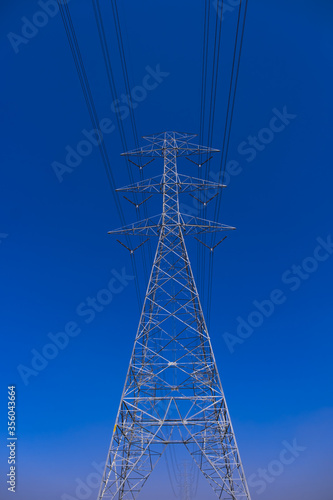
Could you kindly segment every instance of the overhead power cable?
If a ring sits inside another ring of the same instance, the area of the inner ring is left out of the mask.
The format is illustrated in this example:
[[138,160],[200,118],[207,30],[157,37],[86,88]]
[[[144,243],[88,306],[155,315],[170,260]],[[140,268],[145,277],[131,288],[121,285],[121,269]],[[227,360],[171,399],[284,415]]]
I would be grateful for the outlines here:
[[[99,121],[95,105],[81,53],[72,20],[68,5],[63,3],[61,0],[58,0],[59,8],[66,33],[72,54],[82,90],[92,124],[95,129],[99,131]],[[122,223],[125,224],[125,217],[117,194],[115,190],[116,188],[115,182],[109,158],[104,141],[100,141],[99,148],[109,185],[110,185],[118,214]],[[136,291],[139,308],[141,308],[141,302],[137,268],[134,253],[132,256],[132,262],[133,272],[135,276],[135,281]]]
[[[220,163],[219,178],[218,182],[224,182],[225,172],[228,155],[233,118],[235,102],[239,73],[240,64],[243,42],[245,28],[248,0],[245,0],[245,5],[238,53],[235,78],[234,77],[235,65],[240,23],[242,4],[242,0],[240,0],[235,43],[231,76],[225,125],[224,130],[221,161]],[[223,190],[223,189],[216,205],[215,215],[218,217],[220,209]]]
[[[118,46],[119,51],[121,60],[122,71],[126,89],[127,95],[131,96],[131,91],[130,86],[129,77],[126,60],[121,26],[119,13],[117,5],[117,0],[111,0],[114,19],[117,36]],[[137,149],[139,146],[139,139],[135,116],[133,108],[129,105],[129,109],[132,129],[135,145]],[[150,240],[149,239],[148,246],[150,260],[152,260],[152,253]],[[140,168],[140,180],[143,181],[144,179],[144,172],[142,168]],[[148,218],[147,206],[144,204],[144,214],[145,218]],[[140,165],[142,165],[142,160],[140,157],[138,160]]]
[[[224,130],[222,150],[218,182],[224,183],[225,173],[228,156],[235,102],[239,73],[240,63],[242,51],[248,3],[248,0],[244,1],[240,0],[235,41],[232,67],[228,100],[225,125]],[[215,206],[215,213],[214,217],[217,221],[220,213],[223,188]],[[213,269],[214,260],[211,258],[209,266],[210,266],[209,275],[209,286],[212,287]],[[208,318],[210,316],[212,293],[210,295],[208,306]],[[212,245],[214,247],[216,235],[213,233],[212,240]],[[245,4],[243,12],[243,17],[241,22],[242,5]],[[240,33],[240,40],[238,44],[239,34]],[[241,32],[239,31],[241,26]]]
[[[101,12],[99,0],[92,0],[95,19],[98,31],[104,62],[106,70],[108,83],[113,102],[117,102],[118,100],[117,92],[114,75],[113,67],[111,63],[110,52],[108,46],[102,14]],[[116,114],[117,123],[122,145],[123,151],[128,151],[126,136],[122,119],[117,112]],[[148,272],[145,252],[141,252],[141,256],[143,264],[144,273],[147,281],[148,279]],[[127,170],[131,183],[134,184],[134,179],[132,170],[127,157],[125,158]],[[134,194],[135,205],[139,205],[136,192]],[[136,215],[138,221],[140,219],[138,210]],[[132,111],[130,105],[129,107],[130,112]]]
[[[213,56],[212,73],[210,93],[210,101],[208,123],[208,133],[207,138],[208,146],[211,148],[212,144],[215,116],[216,101],[217,93],[219,68],[221,41],[222,26],[223,12],[223,0],[222,0],[221,5],[217,4],[216,9]],[[206,274],[206,260],[204,252],[204,249],[201,249],[202,253],[202,257],[200,267],[201,271],[202,289],[202,297],[205,301],[205,289],[204,285],[206,280],[205,278]],[[206,180],[208,180],[210,167],[208,163],[204,176]],[[203,217],[206,218],[207,214],[207,206],[204,204]],[[206,242],[206,234],[202,237]],[[208,289],[208,295],[209,293],[209,287]]]
[[[208,65],[209,43],[210,8],[210,0],[205,0],[204,18],[203,41],[202,63],[201,84],[200,116],[199,137],[199,144],[203,144],[204,140],[204,130],[206,111],[206,99],[207,77]],[[202,271],[202,267],[204,260],[204,250],[199,244],[197,247],[197,280],[203,294],[204,289],[201,285],[203,273]],[[198,178],[201,178],[201,170],[198,166]],[[199,160],[199,164],[203,163],[200,154]]]
[[[223,9],[224,2],[221,0],[216,7],[215,29],[214,29],[212,53],[211,74],[211,84],[208,90],[207,85],[208,76],[209,56],[209,28],[210,5],[205,1],[202,72],[201,83],[200,131],[200,143],[205,135],[205,129],[207,129],[207,140],[210,147],[212,146],[217,97],[218,82],[221,47]],[[223,133],[223,141],[221,159],[219,171],[219,183],[224,183],[225,171],[230,141],[231,130],[240,63],[244,32],[247,9],[247,0],[240,0],[238,12],[230,78],[229,90],[227,102],[225,122]],[[205,299],[205,283],[207,283],[207,317],[209,317],[211,304],[211,292],[213,272],[213,253],[210,254],[208,264],[208,273],[206,271],[206,262],[207,256],[202,244],[197,248],[198,282],[202,290],[202,294],[203,302]],[[221,194],[216,202],[214,210],[216,220],[219,215],[223,190]],[[209,104],[208,120],[206,123],[206,103],[209,99],[206,97],[207,89],[210,95]],[[216,234],[207,236],[211,241],[210,247],[214,246]],[[206,181],[209,177],[209,166],[208,164],[205,175]],[[203,217],[206,217],[206,206],[204,203],[203,208]],[[203,243],[206,243],[206,236],[203,234]],[[204,175],[201,169],[200,174]],[[208,274],[208,284],[206,279]]]

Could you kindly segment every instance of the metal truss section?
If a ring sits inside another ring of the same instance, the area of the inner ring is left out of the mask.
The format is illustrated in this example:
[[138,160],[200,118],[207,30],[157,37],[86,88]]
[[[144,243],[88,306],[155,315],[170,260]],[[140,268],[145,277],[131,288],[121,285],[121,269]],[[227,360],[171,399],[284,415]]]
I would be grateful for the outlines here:
[[[199,234],[207,232],[211,232],[229,230],[234,230],[234,227],[208,220],[180,213],[179,221],[169,221],[168,227],[170,228],[176,229],[176,227],[187,235],[194,234]],[[121,234],[144,235],[157,235],[163,230],[163,213],[128,225],[108,232],[108,234],[113,234],[117,235]]]
[[[209,181],[205,181],[200,179],[178,174],[177,179],[178,189],[180,193],[195,191],[195,190],[216,189],[224,188],[227,186],[222,184],[214,182]],[[164,179],[164,175],[160,176],[157,176],[137,183],[117,189],[116,191],[149,192],[163,193]]]
[[[188,142],[194,136],[169,132],[149,137],[151,151],[161,151],[165,163],[162,183],[163,211],[160,215],[109,233],[146,234],[150,231],[159,236],[156,252],[122,396],[115,425],[98,499],[135,500],[166,448],[171,445],[185,446],[219,498],[223,500],[251,500],[228,410],[184,239],[185,234],[210,230],[235,229],[229,226],[181,214],[179,210],[179,176],[177,172],[177,156],[182,155],[186,148],[196,152],[199,147]],[[207,147],[207,152],[214,151]]]
[[188,142],[196,136],[196,134],[189,134],[169,131],[154,135],[144,137],[150,144],[146,146],[124,153],[121,155],[134,156],[161,157],[165,158],[165,150],[172,142],[173,146],[173,154],[176,156],[187,156],[215,152],[219,152],[219,150],[206,147]]

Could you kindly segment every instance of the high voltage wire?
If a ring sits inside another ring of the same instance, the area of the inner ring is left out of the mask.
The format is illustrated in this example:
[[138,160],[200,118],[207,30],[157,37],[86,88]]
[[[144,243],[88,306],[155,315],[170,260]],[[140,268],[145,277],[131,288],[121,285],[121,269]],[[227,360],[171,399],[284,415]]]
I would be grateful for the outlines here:
[[[210,101],[208,125],[208,135],[207,139],[209,148],[212,146],[213,133],[214,127],[215,113],[219,66],[220,56],[221,40],[223,12],[223,0],[222,0],[220,8],[217,4],[216,10],[216,14],[214,38],[213,63],[210,96]],[[202,291],[203,301],[205,297],[205,289],[204,285],[205,281],[206,260],[204,256],[204,249],[202,249],[202,256],[200,268],[201,269]],[[205,178],[208,181],[210,167],[208,161]],[[203,216],[205,219],[207,215],[207,207],[204,205]],[[208,282],[208,293],[209,295],[210,286]],[[204,235],[203,240],[206,241],[206,235]]]
[[[211,79],[208,120],[206,121],[207,86],[208,72],[209,40],[209,34],[210,2],[205,2],[202,67],[201,88],[200,123],[200,141],[201,143],[205,135],[205,129],[207,129],[207,134],[208,146],[212,145],[216,107],[221,43],[223,4],[223,0],[217,5],[216,10],[215,26],[213,38],[214,42],[212,56]],[[240,63],[248,1],[245,0],[245,8],[243,9],[244,1],[240,0],[234,46],[226,114],[223,135],[223,141],[221,159],[219,171],[219,182],[223,183],[225,175],[225,171],[230,141],[231,130]],[[205,298],[205,281],[207,284],[207,300],[206,304],[207,312],[207,321],[209,325],[209,319],[211,307],[214,252],[210,252],[208,260],[208,273],[206,273],[206,263],[207,257],[203,245],[200,245],[197,251],[198,281],[201,287],[203,299]],[[214,207],[215,219],[219,216],[223,189]],[[210,168],[208,163],[205,176],[206,181],[208,179]],[[213,241],[210,246],[214,247],[216,235],[215,234],[209,238]],[[203,206],[203,217],[206,217],[207,206]],[[203,239],[204,243],[206,239],[204,235]]]
[[[223,139],[222,152],[219,173],[219,183],[224,181],[235,101],[247,9],[248,0],[245,0],[245,5],[243,20],[241,24],[242,5],[244,1],[240,0],[238,15],[230,83]],[[97,130],[99,123],[95,106],[68,6],[58,0],[60,10],[85,100],[92,123]],[[208,140],[208,146],[212,145],[216,107],[219,67],[221,42],[223,1],[217,6],[216,13],[212,70],[207,130]],[[206,114],[209,44],[210,4],[209,0],[205,0],[202,64],[200,117],[200,142],[203,141],[205,129]],[[93,0],[94,12],[110,89],[113,100],[117,100],[117,94],[115,82],[99,0]],[[113,15],[122,71],[127,95],[130,96],[130,87],[119,14],[116,0],[111,0],[112,11]],[[110,162],[105,145],[102,141],[99,147],[102,159],[120,218],[124,225],[124,214],[118,196],[114,191],[115,184]],[[206,274],[205,270],[206,262],[205,249],[199,245],[197,252],[198,278],[203,294],[205,289],[204,285]],[[208,324],[211,306],[214,252],[210,252],[208,263],[208,285],[207,312]],[[133,109],[129,106],[131,126],[135,144],[138,145],[138,134]],[[124,127],[120,118],[116,112],[120,136],[123,147],[127,151],[127,143]],[[223,190],[214,207],[215,219],[219,215]],[[144,270],[147,275],[146,253],[141,247]],[[137,268],[134,254],[131,254],[133,271],[137,278]],[[139,306],[141,302],[139,285],[136,278],[136,290]],[[126,165],[131,182],[133,182],[133,173],[126,160]],[[209,178],[209,164],[208,162],[205,178]],[[143,204],[144,212],[147,218],[147,206]],[[238,45],[239,30],[242,24],[240,41]],[[204,205],[203,215],[205,218],[207,209]],[[143,172],[140,168],[140,178],[143,179]],[[214,245],[216,235],[212,235],[212,240]],[[151,257],[151,248],[149,240],[149,251]],[[198,177],[202,174],[198,168]]]
[[[202,144],[204,139],[204,131],[206,100],[207,72],[208,61],[209,39],[210,10],[210,0],[205,0],[204,28],[203,41],[202,66],[201,91],[200,116],[199,140],[199,144]],[[199,286],[203,275],[202,270],[202,263],[204,259],[204,249],[199,245],[197,248],[197,270],[198,280]],[[201,177],[201,172],[198,166],[198,178]],[[199,158],[199,163],[201,163],[201,154]],[[201,289],[203,291],[202,286]]]
[[[232,124],[237,86],[238,82],[240,63],[243,44],[244,35],[248,3],[248,0],[245,0],[245,4],[243,16],[240,40],[239,46],[235,79],[233,78],[234,74],[235,64],[239,33],[242,5],[242,0],[240,0],[237,23],[235,42],[231,75],[227,109],[223,141],[222,151],[219,174],[219,180],[223,185],[227,161],[229,148]],[[209,326],[210,317],[212,294],[212,289],[213,267],[214,261],[212,256],[210,263],[209,275],[210,287],[208,307],[208,324]],[[223,188],[215,206],[215,218],[218,219],[220,211],[223,192]],[[216,237],[214,234],[212,237],[212,246],[214,245]],[[233,79],[234,81],[234,87],[233,84]]]
[[[207,71],[208,52],[209,38],[209,30],[210,8],[210,0],[205,0],[204,28],[203,43],[203,51],[202,68],[201,91],[200,119],[199,139],[199,143],[202,144],[203,142],[204,125],[205,113],[206,93]],[[198,174],[200,173],[198,169]]]
[[[220,54],[221,41],[222,23],[223,1],[222,0],[221,7],[221,11],[219,12],[219,8],[217,4],[216,20],[215,29],[214,52],[213,57],[214,64],[213,65],[212,80],[210,102],[210,106],[208,126],[208,146],[211,147],[213,135],[214,122],[215,114],[216,98],[218,78],[218,74]],[[208,178],[209,166],[209,162],[206,171],[206,178]]]
[[[219,7],[217,6],[214,35],[214,43],[211,81],[209,107],[208,132],[207,137],[208,145],[211,146],[212,142],[214,120],[215,114],[216,98],[216,94],[218,78],[218,69],[220,54],[222,19],[222,15],[223,3],[222,1],[221,12],[219,12]],[[209,45],[209,29],[210,7],[210,2],[205,2],[204,31],[203,53],[202,72],[200,120],[200,142],[203,142],[204,134],[206,114],[206,98],[208,73],[207,69],[208,65]],[[198,273],[198,281],[200,285],[203,302],[205,297],[205,268],[206,262],[205,253],[205,249],[200,245],[197,251]],[[204,177],[207,181],[209,168],[209,162],[204,176],[198,168],[198,177]],[[203,206],[203,217],[206,217],[207,207]],[[206,240],[206,235],[203,236],[204,243]],[[201,163],[201,157],[199,162]]]
[[[126,60],[121,27],[117,4],[117,0],[111,0],[116,30],[117,36],[118,46],[121,59],[122,70],[125,83],[126,90],[128,95],[130,95],[130,86]],[[134,112],[131,106],[129,106],[133,135],[136,147],[137,149],[139,146],[139,141],[137,128],[135,118]],[[152,252],[150,240],[148,242],[148,247],[150,260],[152,260]],[[148,218],[147,206],[143,203],[144,214],[145,218]],[[140,181],[144,180],[144,175],[143,170],[144,169],[140,168]],[[142,166],[142,160],[143,159],[139,158],[139,165]]]
[[[95,129],[99,131],[99,122],[97,113],[91,91],[84,64],[78,43],[70,12],[67,4],[63,4],[61,0],[58,0],[59,8],[70,47],[84,97],[92,124]],[[99,145],[99,149],[107,176],[108,182],[112,190],[113,197],[115,202],[118,214],[122,223],[125,224],[125,217],[117,194],[115,191],[116,186],[108,154],[103,139]],[[132,255],[132,266],[135,277],[135,284],[136,292],[139,308],[141,308],[141,302],[136,261],[134,255]]]
[[[227,160],[230,141],[231,130],[234,110],[235,101],[239,72],[243,41],[245,28],[248,0],[245,0],[245,5],[243,21],[240,40],[237,64],[236,74],[235,78],[234,89],[232,89],[232,83],[235,65],[236,53],[238,38],[240,22],[240,17],[242,5],[242,0],[240,2],[235,43],[235,46],[233,58],[232,72],[229,92],[226,118],[226,122],[224,132],[221,161],[220,164],[219,181],[223,182],[225,174],[226,164]],[[218,216],[220,208],[223,190],[216,205],[217,210],[215,212]],[[231,97],[232,96],[232,101],[229,122],[229,127],[227,124],[230,107]],[[227,142],[225,145],[225,141],[226,133],[228,128]]]
[[[115,27],[118,46],[119,53],[120,55],[121,65],[126,92],[129,97],[130,93],[130,86],[125,53],[121,26],[119,14],[116,0],[111,0],[113,16]],[[135,144],[137,148],[139,143],[137,127],[134,113],[133,108],[129,105],[129,110],[132,130]],[[149,256],[152,261],[152,253],[150,239],[148,243]],[[146,219],[148,216],[147,210],[147,206],[143,204],[144,215]],[[140,169],[140,180],[144,180],[144,175],[142,169]],[[142,251],[142,255],[144,259],[144,265],[146,268],[145,257],[145,253],[143,248]],[[101,22],[102,22],[102,17],[100,13],[99,0],[97,0]],[[139,164],[141,167],[143,161],[139,157]],[[125,146],[123,150],[127,150],[127,146]],[[107,48],[107,43],[106,38],[105,43]],[[135,192],[134,197],[138,196]],[[110,57],[108,55],[109,61],[110,61]],[[111,62],[109,63],[111,68]],[[137,211],[137,215],[140,213]],[[148,274],[146,271],[146,277]],[[105,32],[104,34],[104,39],[105,37]],[[127,157],[126,160],[127,163]]]
[[[121,63],[124,79],[126,91],[129,96],[130,94],[130,89],[129,80],[124,48],[122,35],[117,4],[116,0],[111,0],[111,2],[114,19],[116,31],[118,46],[120,55]],[[130,116],[133,135],[135,143],[135,147],[137,148],[139,147],[138,134],[133,110],[130,106]]]
[[[108,44],[107,44],[104,26],[100,9],[99,0],[93,0],[93,6],[96,23],[98,30],[102,52],[107,74],[108,82],[111,93],[112,100],[115,101],[117,96],[115,81],[108,48]],[[123,125],[118,113],[116,113],[116,117],[119,131],[123,148],[127,148],[126,137],[125,137]],[[126,160],[126,164],[131,183],[134,183],[133,173]]]
[[[93,8],[101,46],[104,61],[107,74],[107,78],[113,102],[117,102],[117,92],[113,69],[111,62],[110,54],[106,37],[103,19],[100,8],[99,0],[92,0]],[[118,113],[116,113],[117,122],[122,145],[124,151],[128,150],[126,136],[122,119],[120,118]],[[146,278],[148,281],[148,274],[145,251],[140,253],[143,261],[143,267]],[[131,183],[134,183],[134,179],[132,171],[127,158],[125,158],[128,173]],[[132,121],[134,121],[134,116],[132,117],[133,111],[129,105],[130,115],[131,113]],[[134,192],[134,199],[137,205],[137,196]],[[139,211],[137,209],[136,214],[139,221]],[[136,131],[136,126],[134,130]]]
[[[212,80],[210,102],[208,129],[208,144],[211,148],[213,138],[214,125],[215,117],[216,99],[217,95],[218,75],[220,56],[222,26],[223,14],[223,0],[220,7],[216,4],[216,19],[215,30],[213,64]],[[211,298],[212,294],[213,272],[213,267],[214,251],[210,251],[208,259],[208,269],[207,292],[207,323],[209,327],[210,321]],[[202,274],[204,280],[206,265],[206,259],[204,259],[202,265]],[[205,177],[207,181],[209,177],[210,165],[208,161]],[[207,211],[207,207],[205,207],[204,216],[206,219]],[[203,289],[204,291],[204,284]]]

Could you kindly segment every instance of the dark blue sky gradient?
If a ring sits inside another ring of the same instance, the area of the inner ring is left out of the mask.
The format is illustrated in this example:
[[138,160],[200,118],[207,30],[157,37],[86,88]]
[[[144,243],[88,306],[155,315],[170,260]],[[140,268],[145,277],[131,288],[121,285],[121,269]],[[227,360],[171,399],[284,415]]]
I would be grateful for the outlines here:
[[[332,232],[332,188],[331,147],[333,47],[332,28],[333,4],[326,0],[263,1],[249,0],[248,13],[228,160],[237,161],[240,174],[230,177],[218,221],[238,227],[215,252],[210,334],[247,476],[257,477],[259,468],[267,469],[285,448],[284,441],[307,448],[258,494],[259,486],[251,486],[253,499],[284,500],[332,500],[332,476],[328,464],[332,463],[332,280],[333,256],[323,249],[320,261],[311,259],[320,241],[326,242]],[[107,286],[114,270],[132,275],[130,256],[106,231],[121,225],[97,146],[71,173],[65,173],[60,184],[51,163],[65,161],[66,145],[75,148],[91,125],[60,15],[54,16],[28,43],[19,45],[17,55],[7,37],[8,32],[21,33],[24,15],[30,20],[40,8],[36,1],[1,2],[1,156],[1,221],[0,236],[2,335],[1,431],[6,438],[6,385],[17,384],[19,444],[17,500],[64,500],[75,497],[76,477],[85,482],[94,469],[92,463],[105,460],[139,318],[134,283],[132,279],[90,323],[76,313],[78,306]],[[203,22],[204,2],[183,1],[118,2],[131,85],[141,85],[149,66],[170,74],[134,110],[140,136],[169,129],[199,133]],[[115,121],[91,1],[70,0],[69,5],[99,116]],[[225,15],[213,146],[221,149],[236,14],[236,10]],[[62,332],[68,322],[76,322],[81,332],[42,370],[22,381],[17,366],[31,367],[33,348],[40,353],[50,341],[48,334]],[[245,340],[237,336],[237,325],[257,309],[253,302],[267,300],[275,289],[281,290],[283,301]],[[257,136],[284,107],[295,117],[254,156],[244,152],[249,136]],[[124,160],[119,155],[123,150],[118,131],[104,135],[117,187],[130,183]],[[125,93],[109,2],[101,1],[119,95]],[[141,499],[174,498],[162,461]],[[4,439],[0,451],[1,475],[0,498],[11,498],[4,482],[7,466]],[[188,241],[189,254],[197,277],[197,242]],[[135,220],[135,209],[121,198],[127,224]],[[135,148],[129,117],[123,121],[129,149]],[[294,281],[295,266],[315,266],[315,270]],[[162,162],[156,161],[146,168],[145,177],[161,174]],[[178,170],[196,176],[197,167],[181,159]],[[161,200],[158,196],[148,202],[149,214],[159,213]],[[210,499],[206,484],[200,483],[196,498]],[[141,295],[147,286],[138,253]],[[226,332],[239,340],[228,349]],[[220,156],[212,160],[211,171],[218,172]],[[97,497],[97,488],[92,487],[88,499]],[[214,217],[214,208],[208,208],[207,217]]]

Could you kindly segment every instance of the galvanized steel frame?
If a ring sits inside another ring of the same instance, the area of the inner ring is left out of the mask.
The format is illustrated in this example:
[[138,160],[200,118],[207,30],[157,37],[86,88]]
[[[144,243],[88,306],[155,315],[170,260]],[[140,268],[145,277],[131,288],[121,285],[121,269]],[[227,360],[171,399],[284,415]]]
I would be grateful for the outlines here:
[[221,185],[210,183],[177,174],[177,156],[208,153],[218,151],[189,142],[195,135],[173,132],[166,132],[161,134],[146,137],[150,145],[124,154],[131,156],[156,156],[164,158],[164,171],[162,177],[125,187],[126,191],[150,190],[163,193],[163,209],[162,214],[111,232],[111,234],[154,234],[159,236],[156,252],[113,434],[98,499],[134,500],[137,496],[168,445],[184,445],[221,500],[251,500],[208,332],[183,235],[214,231],[230,230],[234,227],[181,214],[179,210],[179,192],[207,187],[219,189]]

